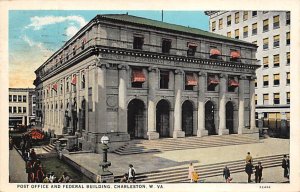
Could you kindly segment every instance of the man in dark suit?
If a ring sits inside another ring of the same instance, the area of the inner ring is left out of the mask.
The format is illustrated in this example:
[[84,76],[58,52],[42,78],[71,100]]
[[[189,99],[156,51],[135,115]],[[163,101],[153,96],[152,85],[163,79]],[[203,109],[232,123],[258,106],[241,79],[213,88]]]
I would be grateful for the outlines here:
[[255,166],[255,181],[256,183],[260,183],[261,182],[263,167],[261,166],[261,162],[258,162],[258,165]]
[[248,183],[251,183],[252,182],[251,177],[251,176],[253,172],[253,166],[251,162],[252,161],[248,161],[245,167],[245,172],[247,173],[248,177]]
[[284,176],[285,178],[289,178],[288,172],[289,164],[289,158],[288,160],[287,155],[284,155],[284,157],[282,161],[282,167],[284,170]]

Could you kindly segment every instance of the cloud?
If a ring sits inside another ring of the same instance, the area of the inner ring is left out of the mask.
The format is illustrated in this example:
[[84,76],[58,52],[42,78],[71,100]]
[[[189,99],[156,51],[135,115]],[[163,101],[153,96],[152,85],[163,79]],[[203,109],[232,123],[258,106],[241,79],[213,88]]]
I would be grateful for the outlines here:
[[38,48],[42,50],[46,49],[45,48],[43,44],[44,43],[38,42],[36,42],[30,39],[25,35],[21,38],[31,47],[35,47]]
[[74,26],[69,26],[66,30],[66,35],[69,37],[71,37],[75,35],[79,29],[80,28],[78,28]]
[[78,23],[80,27],[82,27],[87,23],[83,17],[79,16],[65,16],[67,17],[59,16],[45,16],[43,17],[35,16],[30,18],[31,22],[30,24],[25,27],[28,28],[33,28],[33,30],[39,30],[44,26],[51,25],[68,21],[71,22],[76,22]]

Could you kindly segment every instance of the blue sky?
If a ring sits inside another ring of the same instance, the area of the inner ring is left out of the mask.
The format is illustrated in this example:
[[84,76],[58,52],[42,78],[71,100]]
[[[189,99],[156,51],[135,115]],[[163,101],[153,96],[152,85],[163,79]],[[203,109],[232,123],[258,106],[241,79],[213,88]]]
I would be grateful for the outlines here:
[[[148,18],[161,21],[162,15],[162,11],[125,11],[71,11],[39,11],[27,11],[15,10],[9,12],[9,87],[34,87],[32,83],[35,78],[34,71],[70,38],[82,27],[98,14],[127,14]],[[176,24],[202,29],[208,31],[209,27],[209,18],[201,11],[163,11],[164,22]]]

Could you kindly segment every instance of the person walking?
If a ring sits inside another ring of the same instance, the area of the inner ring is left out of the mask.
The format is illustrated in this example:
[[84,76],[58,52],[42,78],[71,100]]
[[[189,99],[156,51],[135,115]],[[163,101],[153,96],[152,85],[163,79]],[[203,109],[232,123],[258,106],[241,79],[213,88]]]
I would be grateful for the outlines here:
[[12,137],[11,136],[9,139],[9,150],[12,150],[13,148],[13,144],[14,146],[13,141]]
[[129,164],[128,175],[128,182],[130,182],[135,183],[135,179],[136,171],[132,164]]
[[289,167],[289,158],[288,160],[287,155],[284,155],[282,162],[282,167],[284,170],[284,177],[289,179],[288,171]]
[[30,153],[30,157],[34,162],[35,160],[36,162],[37,156],[35,152],[34,148],[32,148]]
[[71,180],[67,173],[68,172],[63,172],[63,174],[59,180],[57,181],[60,183],[70,183],[70,179]]
[[188,175],[188,179],[190,179],[190,182],[193,182],[193,172],[195,172],[195,170],[192,161],[189,166]]
[[226,165],[225,168],[223,170],[223,176],[225,179],[226,183],[230,183],[232,179],[230,176],[230,171],[228,167]]
[[28,174],[27,181],[28,179],[28,183],[32,183],[34,182],[34,178],[33,165],[33,161],[31,159],[28,159],[27,163],[26,161],[26,166],[25,170],[26,168],[26,173]]
[[247,173],[248,177],[248,183],[251,183],[252,182],[251,177],[251,176],[253,172],[253,166],[251,162],[252,161],[248,161],[245,167],[245,172]]
[[38,167],[35,173],[35,182],[38,183],[42,183],[43,181],[44,175],[44,171],[43,173],[41,162],[40,164],[39,162]]
[[261,162],[257,162],[259,163],[255,166],[255,181],[256,183],[260,183],[261,181],[263,168],[261,164]]
[[248,152],[245,159],[247,165],[247,162],[251,161],[250,162],[251,164],[253,161],[253,159],[251,155],[250,156],[250,152]]

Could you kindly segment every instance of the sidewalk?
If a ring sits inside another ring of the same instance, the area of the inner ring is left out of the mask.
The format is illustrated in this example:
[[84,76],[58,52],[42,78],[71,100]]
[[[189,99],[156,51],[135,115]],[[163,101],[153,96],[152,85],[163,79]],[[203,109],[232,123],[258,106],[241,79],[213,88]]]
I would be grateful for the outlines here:
[[21,156],[20,155],[16,150],[14,147],[13,150],[9,150],[9,170],[10,182],[13,183],[27,183],[27,175],[25,171],[25,163]]

